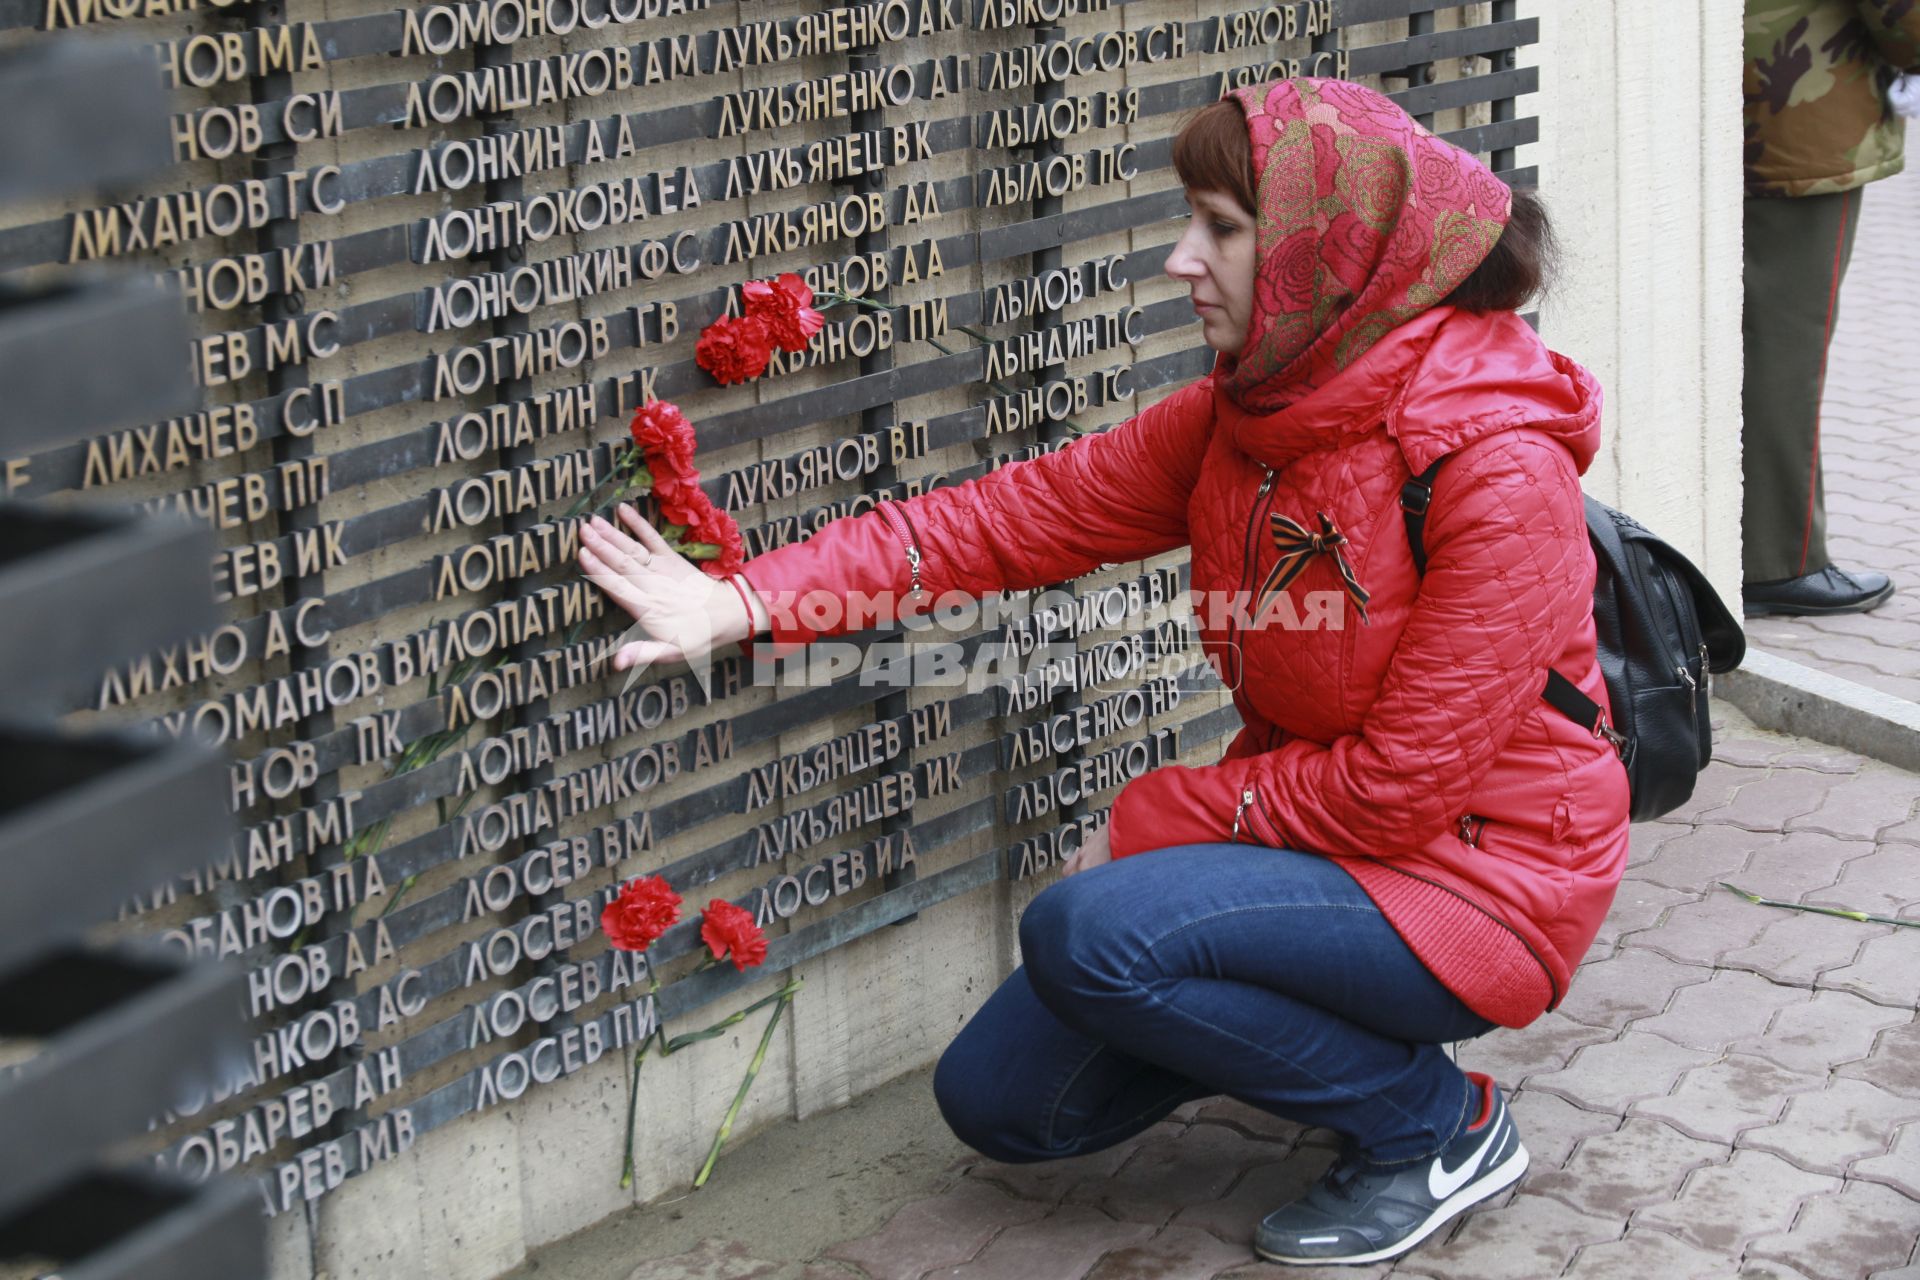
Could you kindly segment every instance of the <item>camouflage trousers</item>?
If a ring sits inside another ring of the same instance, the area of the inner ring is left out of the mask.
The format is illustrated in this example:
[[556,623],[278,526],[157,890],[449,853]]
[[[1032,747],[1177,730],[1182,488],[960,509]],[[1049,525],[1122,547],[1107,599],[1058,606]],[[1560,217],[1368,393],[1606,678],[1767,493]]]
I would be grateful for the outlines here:
[[1797,197],[1748,197],[1745,202],[1744,416],[1743,465],[1745,491],[1742,531],[1745,582],[1772,582],[1818,571],[1828,565],[1822,471],[1820,463],[1820,415],[1829,346],[1858,223],[1862,190],[1857,188],[1843,193]]

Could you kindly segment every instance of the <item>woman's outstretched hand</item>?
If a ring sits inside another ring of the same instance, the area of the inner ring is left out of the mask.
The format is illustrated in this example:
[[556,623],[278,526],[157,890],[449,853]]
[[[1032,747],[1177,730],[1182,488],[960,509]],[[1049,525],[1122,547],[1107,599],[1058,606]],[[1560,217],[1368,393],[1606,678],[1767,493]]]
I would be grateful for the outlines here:
[[587,577],[630,615],[648,638],[625,643],[612,660],[615,670],[626,670],[658,662],[696,662],[717,647],[748,638],[754,626],[741,596],[730,583],[711,577],[677,552],[630,505],[621,504],[616,513],[626,532],[596,515],[583,528],[579,561]]

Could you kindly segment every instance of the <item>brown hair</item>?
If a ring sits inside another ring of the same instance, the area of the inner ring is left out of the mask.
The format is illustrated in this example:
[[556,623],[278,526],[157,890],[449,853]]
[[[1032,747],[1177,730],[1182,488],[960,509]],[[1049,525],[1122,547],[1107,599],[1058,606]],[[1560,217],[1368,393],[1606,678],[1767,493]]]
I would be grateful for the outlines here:
[[1172,144],[1172,163],[1182,184],[1191,190],[1220,192],[1234,197],[1251,217],[1257,215],[1252,151],[1244,112],[1236,101],[1225,98],[1199,110],[1181,127]]
[[1510,218],[1489,256],[1443,300],[1446,304],[1474,312],[1517,310],[1550,285],[1556,265],[1557,243],[1546,209],[1532,188],[1522,188],[1514,191]]

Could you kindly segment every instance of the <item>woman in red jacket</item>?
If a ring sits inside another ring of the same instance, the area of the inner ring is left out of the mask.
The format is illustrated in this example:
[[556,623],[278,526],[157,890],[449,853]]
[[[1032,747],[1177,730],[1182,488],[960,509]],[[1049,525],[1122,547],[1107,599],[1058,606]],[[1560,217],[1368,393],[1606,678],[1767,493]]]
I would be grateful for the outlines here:
[[[1608,745],[1540,700],[1549,667],[1605,707],[1591,611],[1594,574],[1578,478],[1598,447],[1600,391],[1586,371],[1546,349],[1515,312],[1537,282],[1547,231],[1540,209],[1374,92],[1343,81],[1293,80],[1242,90],[1195,116],[1173,147],[1193,213],[1165,268],[1188,286],[1217,369],[1129,422],[1052,454],[828,526],[812,539],[754,559],[731,591],[701,577],[628,511],[636,541],[602,523],[588,534],[582,564],[656,639],[623,649],[619,665],[683,656],[682,633],[805,641],[827,632],[808,598],[1029,589],[1189,545],[1204,644],[1231,683],[1245,726],[1218,765],[1158,768],[1121,789],[1104,834],[1090,839],[1021,919],[1023,962],[949,1046],[934,1077],[939,1106],[958,1135],[989,1156],[1014,1162],[1083,1154],[1132,1136],[1188,1099],[1220,1093],[1346,1137],[1346,1151],[1308,1192],[1259,1224],[1257,1251],[1283,1263],[1365,1262],[1397,1256],[1520,1176],[1528,1159],[1494,1082],[1456,1068],[1441,1046],[1501,1025],[1522,1026],[1558,1002],[1608,908],[1627,855],[1627,779]],[[1406,483],[1444,458],[1424,518],[1425,573],[1415,568],[1402,501]]]

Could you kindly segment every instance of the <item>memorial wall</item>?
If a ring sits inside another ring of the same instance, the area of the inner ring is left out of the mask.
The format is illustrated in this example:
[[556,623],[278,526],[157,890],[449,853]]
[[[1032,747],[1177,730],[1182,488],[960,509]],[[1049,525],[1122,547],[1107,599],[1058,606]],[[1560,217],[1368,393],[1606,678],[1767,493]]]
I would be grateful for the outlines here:
[[[137,189],[4,215],[0,268],[12,282],[48,282],[108,267],[157,275],[191,310],[202,410],[0,464],[8,496],[133,505],[210,525],[222,544],[208,571],[225,619],[215,631],[115,668],[73,702],[75,723],[142,721],[223,744],[238,838],[224,857],[125,906],[118,929],[244,966],[256,1040],[214,1089],[154,1118],[149,1154],[188,1177],[255,1174],[263,1213],[300,1220],[311,1259],[325,1260],[326,1201],[445,1140],[443,1173],[485,1181],[489,1146],[438,1132],[494,1113],[526,1153],[569,1084],[584,1081],[617,1134],[633,1051],[655,1027],[693,1028],[854,947],[900,1005],[928,1001],[911,1036],[860,1040],[857,984],[844,977],[804,989],[743,1125],[840,1101],[930,1056],[1011,959],[1004,921],[1093,827],[1119,784],[1160,762],[1211,762],[1237,724],[1184,619],[1182,558],[1111,568],[1036,599],[1009,596],[947,628],[859,632],[852,660],[771,667],[728,653],[702,682],[684,668],[647,671],[630,688],[608,663],[627,622],[575,568],[581,522],[616,491],[635,407],[667,399],[695,425],[703,491],[738,522],[749,554],[804,538],[830,519],[986,472],[1118,422],[1211,367],[1184,291],[1158,275],[1185,212],[1168,145],[1184,116],[1235,86],[1288,74],[1345,75],[1373,85],[1520,184],[1514,151],[1538,135],[1514,101],[1539,83],[1516,53],[1538,36],[1508,1],[1308,0],[1244,9],[1148,0],[489,0],[392,8],[374,0],[0,0],[6,47],[88,38],[140,41],[172,92],[173,169]],[[685,1050],[699,1065],[638,1077],[641,1170],[627,1191],[603,1133],[571,1177],[596,1184],[516,1238],[537,1243],[693,1176],[645,1136],[683,1123],[709,1134],[758,1032]],[[608,948],[598,916],[622,883],[664,875],[689,905],[724,897],[751,911],[772,942],[759,970],[696,966],[697,924],[679,926],[641,955]],[[827,321],[803,353],[778,353],[760,378],[722,387],[693,360],[702,328],[741,309],[741,285],[788,271],[806,278]],[[483,1274],[513,1258],[445,1245],[432,1275]],[[442,1224],[487,1234],[485,1194],[442,1201]],[[114,351],[71,351],[75,379],[113,379]],[[809,1047],[839,1038],[837,1066]]]

